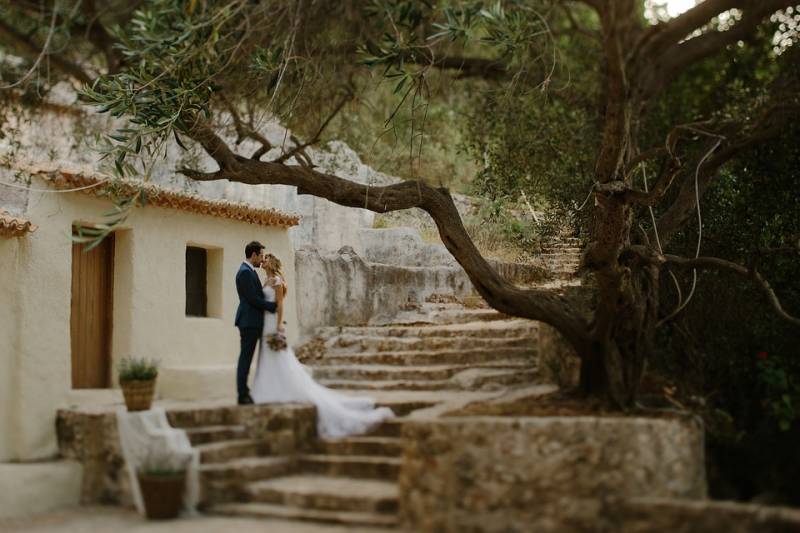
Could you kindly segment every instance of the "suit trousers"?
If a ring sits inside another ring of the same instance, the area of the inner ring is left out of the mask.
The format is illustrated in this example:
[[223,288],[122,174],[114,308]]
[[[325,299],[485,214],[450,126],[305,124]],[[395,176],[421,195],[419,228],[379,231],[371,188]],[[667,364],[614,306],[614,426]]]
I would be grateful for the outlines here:
[[239,399],[249,394],[248,377],[255,349],[262,332],[261,328],[239,328],[240,334],[240,353],[237,368],[237,390]]

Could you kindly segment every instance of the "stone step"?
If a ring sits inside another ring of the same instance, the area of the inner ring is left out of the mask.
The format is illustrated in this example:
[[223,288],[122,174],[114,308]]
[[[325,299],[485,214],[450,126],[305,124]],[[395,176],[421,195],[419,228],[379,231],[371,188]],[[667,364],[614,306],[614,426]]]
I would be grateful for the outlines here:
[[268,451],[268,443],[259,443],[258,441],[249,439],[237,439],[225,441],[215,442],[195,446],[200,452],[201,463],[217,463],[234,459],[257,456],[259,453]]
[[466,309],[462,307],[457,308],[428,311],[422,322],[433,324],[460,324],[478,321],[491,321],[502,320],[512,318],[493,309]]
[[393,514],[397,512],[398,504],[398,483],[376,480],[356,479],[303,474],[284,477],[248,484],[245,488],[247,501],[271,504],[278,504],[306,509],[345,511],[350,512],[385,513]]
[[247,434],[245,427],[240,425],[222,425],[220,426],[209,426],[191,427],[186,429],[187,436],[193,446],[215,442],[245,438]]
[[291,457],[250,457],[218,463],[201,464],[199,469],[200,483],[200,502],[202,506],[239,500],[245,497],[245,484],[256,481],[289,475],[296,471],[296,461]]
[[438,402],[428,401],[421,401],[408,400],[404,401],[396,401],[378,402],[377,407],[389,407],[397,417],[403,417],[416,410],[434,406]]
[[292,456],[267,456],[263,457],[247,457],[220,462],[200,464],[199,469],[199,474],[201,481],[241,482],[241,483],[282,476],[295,471],[296,467],[296,462]]
[[334,455],[378,456],[399,457],[402,453],[403,448],[402,439],[395,437],[391,437],[369,435],[365,436],[360,436],[332,439],[321,439],[317,445],[320,453]]
[[562,252],[581,253],[582,249],[580,244],[560,243],[562,244],[552,244],[544,245],[540,248],[544,251]]
[[[186,429],[213,426],[221,426],[242,425],[247,421],[251,421],[255,419],[270,420],[275,418],[290,419],[297,417],[315,416],[313,407],[303,404],[267,404],[259,405],[239,406],[232,404],[188,408],[184,407],[167,409],[167,415],[169,423],[173,427]],[[235,391],[231,394],[235,395]]]
[[380,352],[389,351],[417,351],[469,349],[484,348],[488,350],[511,347],[530,347],[533,342],[532,336],[516,337],[499,339],[434,337],[422,338],[387,338],[371,336],[342,335],[328,341],[326,345],[328,353]]
[[399,474],[401,459],[394,457],[368,456],[310,454],[298,456],[298,468],[302,471],[322,475],[331,476],[388,480],[396,480]]
[[459,364],[468,365],[480,363],[490,363],[497,360],[516,361],[535,361],[537,355],[535,339],[531,339],[529,345],[525,347],[499,347],[489,350],[485,348],[469,349],[383,352],[345,353],[336,353],[326,354],[320,358],[305,361],[315,367],[358,364],[414,366],[434,364]]
[[[338,389],[369,390],[409,390],[414,391],[431,390],[498,390],[508,386],[526,383],[535,383],[539,375],[538,370],[534,367],[529,367],[525,370],[503,371],[489,371],[473,368],[462,372],[447,380],[387,380],[377,381],[320,379],[320,383],[330,388]],[[482,371],[479,375],[471,372],[476,371]]]
[[568,245],[578,245],[582,244],[582,240],[577,237],[561,237],[553,239],[545,240],[543,246]]
[[499,370],[526,369],[530,367],[532,363],[525,361],[496,361],[491,363],[483,363],[472,365],[436,365],[414,366],[379,365],[352,365],[318,366],[313,367],[315,379],[342,380],[366,380],[375,381],[398,380],[446,380],[463,371],[472,368],[494,369]]
[[210,427],[208,426],[225,426],[233,424],[230,411],[231,407],[221,407],[217,408],[185,409],[167,411],[168,421],[172,427],[181,428]]
[[389,420],[385,421],[371,432],[369,436],[397,437],[396,438],[401,436],[402,432],[403,422],[395,419],[396,420]]
[[325,327],[317,329],[317,334],[325,339],[341,335],[386,337],[403,337],[423,338],[430,337],[471,337],[500,338],[517,337],[534,334],[538,329],[538,323],[530,320],[499,320],[493,321],[446,325],[406,326],[371,326],[349,327]]
[[257,518],[268,518],[288,520],[295,520],[336,524],[354,527],[393,527],[397,525],[397,516],[392,514],[355,512],[321,510],[281,505],[258,503],[226,503],[208,509],[208,513],[218,515]]

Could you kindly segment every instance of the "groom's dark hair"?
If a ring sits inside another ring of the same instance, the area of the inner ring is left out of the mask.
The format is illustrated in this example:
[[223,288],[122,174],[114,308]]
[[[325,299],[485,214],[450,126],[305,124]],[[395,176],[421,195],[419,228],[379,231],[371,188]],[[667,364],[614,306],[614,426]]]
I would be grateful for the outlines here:
[[266,247],[257,241],[252,241],[246,245],[245,250],[245,258],[249,258],[255,253],[260,253],[260,251]]

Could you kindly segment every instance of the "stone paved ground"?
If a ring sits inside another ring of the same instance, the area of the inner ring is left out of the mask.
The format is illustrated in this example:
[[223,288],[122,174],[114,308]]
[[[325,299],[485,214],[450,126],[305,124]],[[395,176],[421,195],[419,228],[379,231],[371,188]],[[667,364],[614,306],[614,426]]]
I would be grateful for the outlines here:
[[319,533],[373,533],[381,530],[307,523],[270,519],[231,518],[225,517],[200,516],[169,521],[147,521],[133,510],[107,506],[87,506],[51,513],[33,518],[10,521],[0,521],[0,530],[4,533],[195,533],[217,533],[221,532],[238,533]]

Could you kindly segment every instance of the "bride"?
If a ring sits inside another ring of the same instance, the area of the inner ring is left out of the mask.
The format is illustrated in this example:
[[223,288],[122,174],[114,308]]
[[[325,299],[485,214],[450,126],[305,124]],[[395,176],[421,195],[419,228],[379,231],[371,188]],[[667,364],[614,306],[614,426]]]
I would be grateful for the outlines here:
[[288,289],[281,271],[281,261],[272,254],[266,254],[262,267],[268,275],[262,289],[266,300],[277,303],[277,313],[265,313],[264,325],[259,345],[258,364],[250,394],[255,403],[308,402],[317,405],[317,433],[323,437],[342,437],[350,435],[365,433],[379,425],[385,420],[394,416],[392,411],[385,407],[376,408],[374,399],[350,397],[316,383],[304,365],[300,363],[289,346],[274,351],[269,345],[268,336],[285,333],[283,325],[283,300]]

